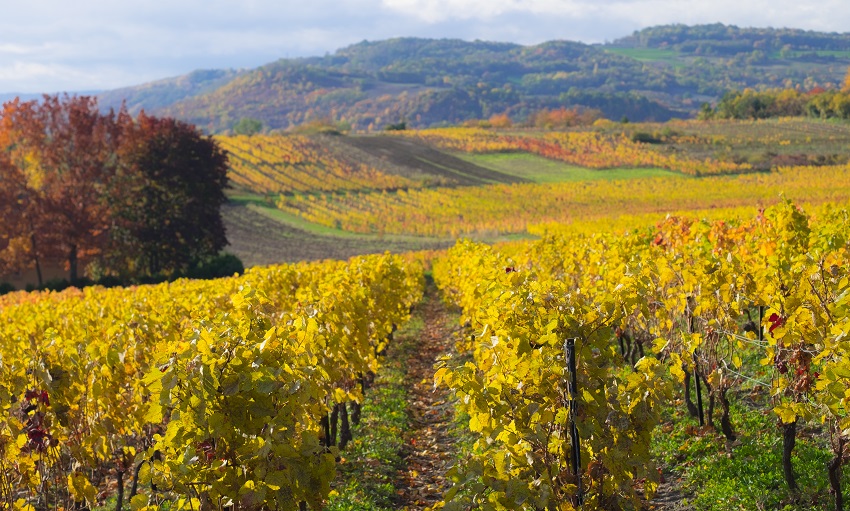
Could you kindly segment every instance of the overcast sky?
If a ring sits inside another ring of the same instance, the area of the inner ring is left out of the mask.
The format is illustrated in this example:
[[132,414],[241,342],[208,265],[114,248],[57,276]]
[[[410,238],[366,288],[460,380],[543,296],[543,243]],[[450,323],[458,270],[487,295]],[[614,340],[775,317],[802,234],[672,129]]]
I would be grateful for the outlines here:
[[285,57],[322,55],[355,42],[405,36],[493,40],[532,44],[554,39],[576,40],[590,43],[616,39],[646,26],[673,23],[697,24],[719,22],[741,26],[786,27],[842,32],[850,28],[850,13],[845,0],[824,0],[817,3],[805,0],[531,0],[245,0],[241,2],[218,0],[0,0],[0,92],[48,92],[105,90],[183,74],[196,69],[253,67]]

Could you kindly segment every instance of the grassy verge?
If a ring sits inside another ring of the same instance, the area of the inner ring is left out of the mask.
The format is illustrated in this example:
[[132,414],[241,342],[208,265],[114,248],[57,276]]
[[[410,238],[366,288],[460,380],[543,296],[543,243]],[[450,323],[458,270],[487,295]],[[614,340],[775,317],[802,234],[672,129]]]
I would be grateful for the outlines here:
[[673,63],[679,57],[679,53],[674,50],[668,50],[652,48],[627,48],[605,47],[605,51],[611,53],[628,57],[645,62],[660,62]]
[[[819,424],[809,424],[799,429],[793,459],[794,466],[800,491],[796,494],[787,490],[782,471],[782,439],[776,416],[768,407],[761,408],[739,405],[733,403],[730,417],[739,440],[729,455],[726,450],[723,436],[711,430],[700,430],[697,420],[686,415],[683,405],[667,411],[664,424],[656,429],[653,440],[653,453],[674,476],[681,478],[680,485],[688,504],[697,510],[723,511],[730,510],[759,510],[763,509],[793,511],[834,509],[827,479],[826,463],[831,457],[829,448],[818,429]],[[845,470],[842,484],[845,490],[850,486],[850,474]]]
[[607,179],[625,179],[668,176],[686,178],[682,174],[662,169],[642,168],[622,168],[598,170],[571,165],[530,154],[521,153],[470,154],[460,153],[456,156],[477,165],[506,174],[527,179],[539,183],[545,183]]
[[235,192],[227,193],[227,197],[232,204],[241,205],[248,205],[253,204],[261,206],[268,206],[274,203],[275,197],[271,195],[267,196],[248,192],[243,192],[239,191]]
[[330,511],[379,511],[395,509],[393,502],[395,491],[393,484],[394,474],[404,466],[401,455],[403,444],[403,433],[409,429],[409,418],[406,412],[408,397],[404,382],[406,372],[404,363],[415,346],[415,340],[423,328],[422,318],[417,315],[395,334],[395,341],[389,349],[387,356],[372,388],[367,391],[363,406],[361,423],[352,429],[353,439],[342,454],[334,489],[325,510]]

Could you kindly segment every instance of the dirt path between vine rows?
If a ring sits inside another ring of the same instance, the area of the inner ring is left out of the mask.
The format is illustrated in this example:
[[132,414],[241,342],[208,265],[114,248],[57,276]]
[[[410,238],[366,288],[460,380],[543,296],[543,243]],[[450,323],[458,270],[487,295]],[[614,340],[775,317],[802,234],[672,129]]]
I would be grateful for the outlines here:
[[434,365],[439,357],[451,352],[458,326],[452,323],[452,316],[447,310],[433,284],[426,288],[426,296],[420,306],[424,324],[417,347],[406,362],[407,375],[404,383],[408,387],[410,430],[404,435],[404,451],[405,467],[396,473],[397,509],[423,510],[442,500],[442,495],[449,485],[444,475],[455,459],[454,439],[451,434],[454,411],[448,390],[444,387],[434,388]]
[[[455,322],[455,316],[449,312],[433,284],[427,286],[425,298],[418,307],[424,324],[416,347],[406,361],[406,375],[404,383],[408,390],[408,412],[410,416],[410,428],[404,435],[404,467],[396,472],[394,484],[396,491],[395,508],[420,511],[432,507],[441,500],[450,483],[444,475],[456,459],[455,439],[452,433],[454,417],[454,407],[448,390],[444,387],[435,388],[433,378],[435,371],[434,365],[440,357],[451,352],[460,328]],[[649,502],[647,508],[654,511],[689,511],[693,508],[687,504],[679,488],[680,483],[674,474],[667,473],[653,500]]]
[[687,504],[687,502],[679,487],[681,483],[674,474],[668,472],[664,474],[664,480],[661,482],[654,498],[649,504],[649,509],[653,511],[692,511],[693,507]]

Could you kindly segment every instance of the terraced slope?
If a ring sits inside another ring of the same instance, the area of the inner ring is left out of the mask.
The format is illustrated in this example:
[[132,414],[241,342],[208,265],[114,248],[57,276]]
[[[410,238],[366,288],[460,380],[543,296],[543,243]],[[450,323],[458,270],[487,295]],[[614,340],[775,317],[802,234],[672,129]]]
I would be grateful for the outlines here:
[[413,172],[430,174],[444,178],[448,182],[458,185],[479,185],[501,183],[515,183],[530,182],[529,180],[492,170],[437,150],[417,141],[387,136],[354,136],[341,138],[343,142],[372,156],[378,158],[399,169],[409,169]]

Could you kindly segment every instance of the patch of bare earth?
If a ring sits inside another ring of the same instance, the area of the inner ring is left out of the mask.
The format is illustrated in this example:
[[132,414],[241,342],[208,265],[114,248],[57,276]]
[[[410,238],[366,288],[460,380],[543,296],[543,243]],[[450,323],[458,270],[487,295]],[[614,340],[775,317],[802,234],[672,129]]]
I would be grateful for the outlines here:
[[433,379],[435,370],[434,365],[438,358],[452,350],[455,334],[460,327],[450,323],[451,318],[433,286],[429,286],[426,298],[421,305],[424,324],[417,348],[406,362],[407,375],[406,380],[409,390],[409,409],[411,428],[405,435],[404,459],[405,467],[397,472],[395,484],[398,509],[423,510],[442,500],[442,496],[450,483],[445,479],[445,474],[455,459],[454,439],[451,434],[454,415],[454,409],[448,390],[442,387],[435,388]]
[[680,481],[676,475],[665,472],[663,481],[660,484],[655,496],[649,503],[648,509],[655,511],[693,511],[693,507],[685,503],[685,496],[680,489]]
[[228,204],[221,209],[229,245],[225,250],[239,257],[246,267],[253,266],[327,259],[345,259],[358,255],[385,252],[403,252],[417,250],[446,248],[450,243],[424,240],[420,242],[404,242],[392,240],[348,238],[318,235],[279,222],[259,213],[244,205]]
[[[410,422],[411,428],[405,433],[403,454],[405,466],[397,472],[394,484],[397,496],[395,504],[397,509],[426,510],[442,500],[442,496],[451,484],[444,476],[456,459],[455,439],[452,433],[454,422],[454,408],[449,391],[443,387],[434,387],[433,379],[436,361],[442,356],[451,352],[460,329],[453,321],[453,317],[442,302],[436,289],[432,285],[427,288],[425,300],[419,305],[424,323],[417,346],[407,360],[405,384],[408,388]],[[646,509],[656,511],[692,511],[693,507],[685,503],[686,496],[680,490],[680,482],[675,474],[666,472],[654,498],[647,505]]]

